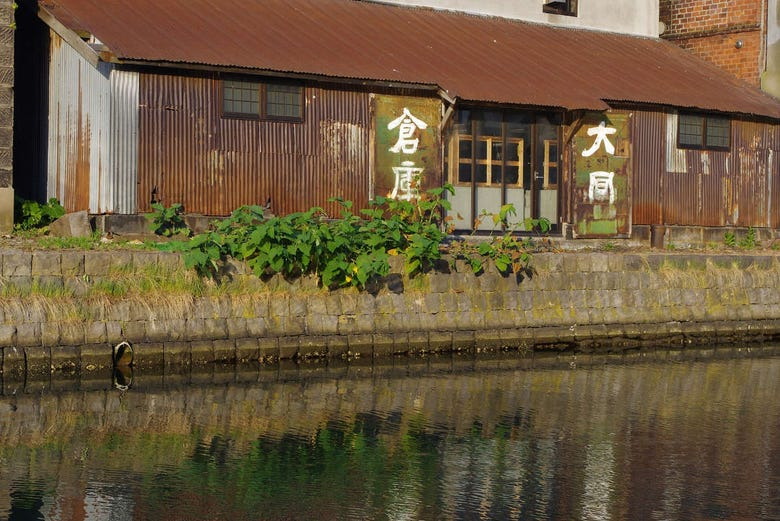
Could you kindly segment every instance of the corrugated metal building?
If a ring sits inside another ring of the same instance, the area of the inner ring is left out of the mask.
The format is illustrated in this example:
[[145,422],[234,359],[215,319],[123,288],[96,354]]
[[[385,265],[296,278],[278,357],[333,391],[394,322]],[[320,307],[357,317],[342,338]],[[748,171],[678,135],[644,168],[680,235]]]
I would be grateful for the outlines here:
[[242,204],[261,204],[269,199],[276,214],[322,206],[335,213],[330,197],[350,199],[359,207],[378,194],[412,198],[408,180],[420,174],[428,186],[449,182],[456,187],[453,215],[460,229],[471,229],[482,210],[493,211],[512,202],[521,218],[548,218],[559,232],[569,228],[576,237],[628,237],[635,225],[663,225],[780,227],[777,160],[780,102],[662,40],[425,9],[347,0],[265,0],[261,2],[194,0],[41,0],[38,13],[48,33],[48,140],[39,159],[48,196],[58,197],[70,211],[86,209],[95,214],[132,214],[149,211],[151,202],[183,203],[188,212],[224,216]]

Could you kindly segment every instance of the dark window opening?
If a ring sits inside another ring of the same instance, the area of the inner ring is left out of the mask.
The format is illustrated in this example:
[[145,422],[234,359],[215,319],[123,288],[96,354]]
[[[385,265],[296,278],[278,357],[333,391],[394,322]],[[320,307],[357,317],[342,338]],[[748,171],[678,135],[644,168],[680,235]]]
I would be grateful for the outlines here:
[[683,148],[711,150],[728,150],[730,146],[730,120],[724,117],[698,114],[679,114],[678,121],[678,147]]
[[303,87],[297,84],[281,83],[263,83],[255,81],[229,79],[222,82],[222,98],[223,116],[235,118],[298,121],[303,121]]
[[550,1],[545,1],[543,5],[543,12],[553,14],[569,16],[577,16],[577,0],[554,0]]

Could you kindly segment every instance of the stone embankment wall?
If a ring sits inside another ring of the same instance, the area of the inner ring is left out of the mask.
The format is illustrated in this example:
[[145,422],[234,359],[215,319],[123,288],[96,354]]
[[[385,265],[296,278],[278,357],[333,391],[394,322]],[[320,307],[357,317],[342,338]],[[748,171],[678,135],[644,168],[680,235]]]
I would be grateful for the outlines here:
[[[477,277],[463,265],[441,269],[411,280],[392,274],[374,294],[352,290],[324,291],[308,278],[291,282],[276,278],[268,282],[256,281],[254,291],[206,297],[190,296],[173,301],[153,291],[141,298],[88,299],[74,311],[63,312],[62,299],[47,298],[39,288],[64,288],[73,301],[91,285],[103,283],[119,270],[126,274],[149,265],[184,270],[178,255],[157,252],[7,251],[2,253],[2,282],[7,290],[0,300],[0,343],[3,375],[47,373],[53,368],[94,369],[112,366],[112,347],[125,340],[134,346],[136,367],[300,358],[317,356],[366,358],[405,353],[457,350],[540,349],[613,350],[648,345],[684,345],[696,341],[761,341],[780,336],[780,262],[775,255],[707,255],[668,253],[540,253],[533,256],[534,275],[529,277],[504,276],[491,268]],[[39,289],[35,298],[24,292],[31,287]]]

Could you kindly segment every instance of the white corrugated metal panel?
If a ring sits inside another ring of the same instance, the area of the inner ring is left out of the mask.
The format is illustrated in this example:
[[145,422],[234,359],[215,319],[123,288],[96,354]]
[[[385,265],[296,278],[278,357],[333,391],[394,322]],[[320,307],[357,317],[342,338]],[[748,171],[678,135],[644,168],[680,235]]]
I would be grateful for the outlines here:
[[52,32],[51,37],[51,55],[49,81],[49,107],[48,180],[47,195],[59,199],[67,211],[88,210],[92,213],[100,213],[100,191],[104,175],[110,171],[111,155],[109,126],[110,120],[110,99],[109,78],[111,66],[102,62],[97,69]]
[[138,73],[119,71],[111,64],[99,61],[97,69],[52,31],[51,56],[49,78],[49,120],[47,197],[57,197],[68,212],[86,210],[92,213],[134,213],[137,208],[137,183]]
[[111,82],[112,102],[111,119],[111,138],[113,153],[112,181],[105,186],[113,193],[106,193],[106,212],[129,214],[135,213],[138,208],[137,200],[138,144],[138,120],[139,76],[137,72],[122,71],[116,69],[112,71]]

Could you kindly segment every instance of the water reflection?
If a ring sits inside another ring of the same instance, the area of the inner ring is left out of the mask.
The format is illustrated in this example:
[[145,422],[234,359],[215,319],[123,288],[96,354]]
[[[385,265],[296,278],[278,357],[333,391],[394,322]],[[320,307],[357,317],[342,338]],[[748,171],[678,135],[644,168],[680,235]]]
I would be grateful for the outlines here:
[[387,519],[391,520],[552,519],[610,520],[779,519],[780,511],[780,356],[756,357],[732,350],[738,359],[682,360],[666,352],[645,363],[626,364],[627,358],[592,358],[588,363],[538,364],[534,370],[517,369],[525,362],[511,359],[462,363],[457,360],[397,361],[394,367],[331,366],[310,372],[234,373],[230,383],[216,384],[229,378],[220,374],[182,376],[186,385],[170,385],[176,377],[134,374],[132,388],[123,392],[114,387],[115,377],[108,374],[101,390],[57,390],[58,382],[21,387],[22,392],[0,396],[0,518],[15,520],[188,520]]

